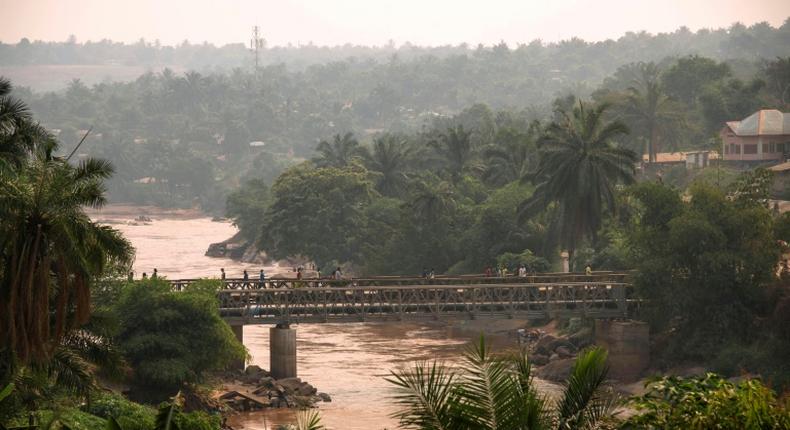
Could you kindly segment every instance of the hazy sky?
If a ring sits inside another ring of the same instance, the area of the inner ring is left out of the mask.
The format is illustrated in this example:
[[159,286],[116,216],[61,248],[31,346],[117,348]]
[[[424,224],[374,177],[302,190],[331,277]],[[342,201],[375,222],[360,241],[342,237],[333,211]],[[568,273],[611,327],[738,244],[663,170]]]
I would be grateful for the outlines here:
[[590,41],[618,37],[628,31],[667,32],[684,25],[691,29],[725,27],[737,21],[749,25],[762,20],[779,27],[790,14],[790,0],[416,0],[120,0],[0,0],[3,22],[0,28],[0,42],[15,42],[22,38],[63,41],[72,33],[79,41],[109,39],[120,41],[159,40],[164,44],[178,43],[185,39],[195,42],[208,41],[217,44],[237,42],[249,43],[251,27],[257,23],[271,46],[312,42],[319,45],[353,44],[380,45],[391,39],[400,44],[407,41],[422,45],[495,43],[501,40],[511,43],[528,42],[536,38],[553,41],[577,36]]

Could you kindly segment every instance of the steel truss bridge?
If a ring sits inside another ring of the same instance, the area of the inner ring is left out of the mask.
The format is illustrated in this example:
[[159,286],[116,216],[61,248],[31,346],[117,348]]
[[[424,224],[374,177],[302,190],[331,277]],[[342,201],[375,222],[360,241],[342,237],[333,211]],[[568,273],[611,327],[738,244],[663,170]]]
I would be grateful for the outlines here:
[[[628,273],[597,272],[591,275],[570,273],[558,274],[543,274],[524,277],[443,276],[430,279],[406,277],[378,277],[336,280],[324,279],[268,279],[264,281],[237,279],[224,279],[224,288],[217,293],[221,315],[230,325],[261,324],[431,320],[454,319],[505,318],[543,319],[556,317],[625,318],[639,302],[633,298]],[[197,280],[174,280],[170,283],[175,290],[184,290]]]

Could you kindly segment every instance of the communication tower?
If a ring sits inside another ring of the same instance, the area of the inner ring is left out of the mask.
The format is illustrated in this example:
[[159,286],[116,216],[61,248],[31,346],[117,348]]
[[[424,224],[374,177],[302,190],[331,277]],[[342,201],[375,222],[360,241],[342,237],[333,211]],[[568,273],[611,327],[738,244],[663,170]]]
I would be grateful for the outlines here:
[[254,52],[255,60],[255,68],[257,69],[259,66],[259,50],[264,48],[266,43],[264,38],[260,37],[259,30],[259,26],[253,26],[252,37],[250,43],[250,49]]

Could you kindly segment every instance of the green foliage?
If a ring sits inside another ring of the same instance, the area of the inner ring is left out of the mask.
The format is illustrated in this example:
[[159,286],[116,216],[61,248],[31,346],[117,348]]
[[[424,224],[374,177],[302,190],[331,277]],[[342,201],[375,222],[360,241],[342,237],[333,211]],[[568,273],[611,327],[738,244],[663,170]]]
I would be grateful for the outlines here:
[[234,224],[238,227],[241,233],[247,240],[254,241],[260,233],[262,226],[262,218],[260,214],[264,213],[270,201],[269,190],[265,183],[259,179],[253,179],[248,181],[237,190],[228,195],[226,203],[226,215],[233,220]]
[[639,412],[626,421],[621,428],[628,429],[661,429],[680,428],[693,430],[714,429],[781,429],[790,428],[790,410],[776,400],[772,391],[754,379],[748,379],[737,384],[729,382],[714,374],[709,373],[703,377],[685,379],[677,377],[664,377],[650,381],[646,384],[647,393],[632,400],[632,406]]
[[109,393],[103,393],[93,398],[91,404],[87,406],[86,411],[91,414],[108,420],[112,419],[116,420],[118,425],[124,430],[149,430],[154,427],[155,421],[156,410],[152,407],[132,402],[122,396]]
[[266,219],[260,240],[273,258],[284,258],[294,255],[303,255],[323,265],[332,261],[351,261],[358,251],[356,240],[364,226],[363,211],[370,202],[374,187],[367,177],[368,173],[363,167],[354,165],[343,169],[333,168],[312,169],[309,165],[300,165],[285,172],[272,187],[272,202],[265,215]]
[[547,429],[551,428],[570,429],[596,428],[612,417],[616,403],[615,398],[602,389],[607,374],[606,353],[599,349],[588,350],[579,355],[563,395],[555,405],[538,394],[532,384],[531,366],[524,351],[501,356],[492,354],[482,336],[480,341],[469,348],[459,369],[451,369],[436,363],[419,363],[412,369],[393,372],[388,381],[398,387],[394,399],[401,409],[392,416],[398,418],[402,427],[416,429]]
[[550,262],[544,258],[536,256],[528,249],[520,253],[505,253],[497,257],[497,267],[506,266],[512,273],[523,264],[526,267],[528,272],[548,272],[551,268]]
[[647,299],[644,316],[650,318],[654,330],[661,331],[671,327],[675,334],[673,346],[662,351],[665,356],[678,360],[688,359],[703,360],[720,349],[726,340],[749,341],[752,320],[766,300],[764,285],[769,280],[778,255],[776,245],[772,237],[772,221],[770,213],[759,201],[730,200],[720,191],[707,185],[696,185],[690,190],[690,202],[684,202],[676,191],[655,183],[642,183],[630,191],[641,205],[634,227],[630,230],[628,240],[635,266],[638,270],[634,284],[642,296]]
[[558,205],[558,216],[553,220],[561,246],[572,252],[585,237],[594,237],[600,226],[605,211],[615,212],[615,188],[617,184],[634,182],[634,167],[637,157],[632,151],[614,146],[612,140],[629,132],[624,124],[618,121],[608,122],[603,117],[609,105],[603,104],[594,107],[580,102],[571,112],[557,111],[559,119],[549,124],[540,140],[541,156],[538,169],[532,178],[538,184],[532,197],[525,201],[520,212],[522,219],[538,214],[555,201]]
[[[194,291],[172,292],[165,280],[148,280],[133,283],[128,285],[115,309],[121,317],[121,329],[117,339],[125,357],[134,370],[133,382],[142,387],[156,388],[160,392],[175,392],[182,384],[201,381],[208,371],[223,369],[235,360],[243,359],[246,354],[243,346],[237,341],[230,328],[219,316],[216,298],[201,286]],[[215,283],[205,282],[210,290]]]

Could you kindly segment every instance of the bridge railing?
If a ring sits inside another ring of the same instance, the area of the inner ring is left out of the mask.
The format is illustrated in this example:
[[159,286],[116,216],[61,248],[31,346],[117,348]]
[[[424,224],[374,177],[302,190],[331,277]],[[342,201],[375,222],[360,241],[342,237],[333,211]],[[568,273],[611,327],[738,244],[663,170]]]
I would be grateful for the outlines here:
[[[520,277],[516,276],[498,277],[486,277],[482,275],[440,276],[429,278],[402,276],[388,276],[342,279],[338,280],[329,278],[314,279],[273,278],[262,281],[257,279],[229,278],[225,279],[223,289],[240,290],[314,288],[329,287],[341,288],[379,286],[448,285],[495,284],[524,284],[577,282],[588,283],[594,282],[617,283],[627,283],[630,274],[620,272],[595,272],[590,275],[582,273],[544,273]],[[179,280],[170,280],[171,287],[177,291],[181,291],[187,286],[199,280],[197,279],[183,279]]]
[[232,324],[411,320],[453,318],[473,318],[494,317],[540,319],[561,316],[577,316],[595,318],[611,318],[626,317],[632,304],[630,284],[611,282],[567,282],[563,283],[515,283],[448,285],[405,285],[329,287],[222,290],[218,294],[221,315]]

